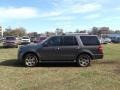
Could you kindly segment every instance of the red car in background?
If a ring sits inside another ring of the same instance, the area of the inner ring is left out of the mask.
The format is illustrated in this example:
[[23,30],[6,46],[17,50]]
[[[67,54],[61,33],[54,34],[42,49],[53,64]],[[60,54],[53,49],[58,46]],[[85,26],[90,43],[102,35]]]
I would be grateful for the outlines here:
[[18,43],[19,44],[17,39],[15,38],[17,37],[12,36],[8,36],[6,37],[5,38],[3,43],[3,47],[18,47]]
[[44,36],[39,36],[41,37],[37,37],[34,41],[34,43],[39,43],[46,39],[48,37]]

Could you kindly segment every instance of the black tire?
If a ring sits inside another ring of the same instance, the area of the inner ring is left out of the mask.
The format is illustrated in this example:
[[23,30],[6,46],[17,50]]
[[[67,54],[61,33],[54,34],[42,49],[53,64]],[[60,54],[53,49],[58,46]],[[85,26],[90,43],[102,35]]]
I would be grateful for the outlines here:
[[78,66],[82,67],[86,67],[90,66],[91,58],[91,56],[87,54],[83,54],[79,55],[79,57],[77,58],[77,62]]
[[31,53],[29,53],[25,55],[24,60],[24,65],[28,67],[33,67],[37,66],[38,62],[38,58],[35,54]]

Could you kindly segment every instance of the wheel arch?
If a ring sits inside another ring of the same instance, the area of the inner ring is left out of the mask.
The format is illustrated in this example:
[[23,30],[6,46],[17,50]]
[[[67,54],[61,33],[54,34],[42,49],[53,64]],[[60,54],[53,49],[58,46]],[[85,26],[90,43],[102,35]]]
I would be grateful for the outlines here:
[[24,53],[22,58],[24,61],[25,56],[28,54],[32,54],[36,55],[36,56],[38,59],[39,61],[39,57],[38,54],[32,51],[31,51]]
[[92,61],[93,59],[93,55],[89,52],[81,52],[77,55],[76,60],[77,60],[80,55],[85,54],[89,55],[91,58]]

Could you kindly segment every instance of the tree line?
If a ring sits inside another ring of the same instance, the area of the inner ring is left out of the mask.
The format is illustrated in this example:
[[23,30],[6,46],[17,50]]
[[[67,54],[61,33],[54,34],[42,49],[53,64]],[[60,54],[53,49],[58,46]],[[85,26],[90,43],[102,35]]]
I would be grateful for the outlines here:
[[[90,30],[82,30],[76,29],[76,30],[72,32],[67,32],[70,33],[86,33],[95,35],[108,34],[120,34],[120,30],[115,30],[115,31],[110,29],[109,27],[94,27]],[[25,35],[31,36],[35,37],[39,35],[38,32],[36,32],[26,33],[26,29],[22,27],[17,27],[19,28],[13,28],[15,29],[10,28],[6,28],[4,32],[4,36],[12,36],[21,37]],[[55,32],[50,32],[48,31],[43,34],[47,36],[54,35],[60,35],[65,33],[64,30],[65,29],[57,28],[56,28]]]
[[19,28],[13,28],[15,29],[10,28],[6,28],[3,34],[5,36],[13,36],[20,37],[26,35],[26,29],[22,27],[17,27]]

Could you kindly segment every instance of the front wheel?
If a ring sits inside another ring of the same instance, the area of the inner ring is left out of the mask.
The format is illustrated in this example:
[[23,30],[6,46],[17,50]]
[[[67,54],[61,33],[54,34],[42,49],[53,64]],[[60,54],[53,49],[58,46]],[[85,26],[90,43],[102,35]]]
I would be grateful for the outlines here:
[[91,59],[90,55],[86,54],[82,54],[78,57],[77,62],[78,66],[85,67],[89,66],[90,64]]
[[33,67],[37,65],[38,63],[38,59],[36,55],[31,53],[26,55],[25,54],[24,61],[24,65],[28,67]]

